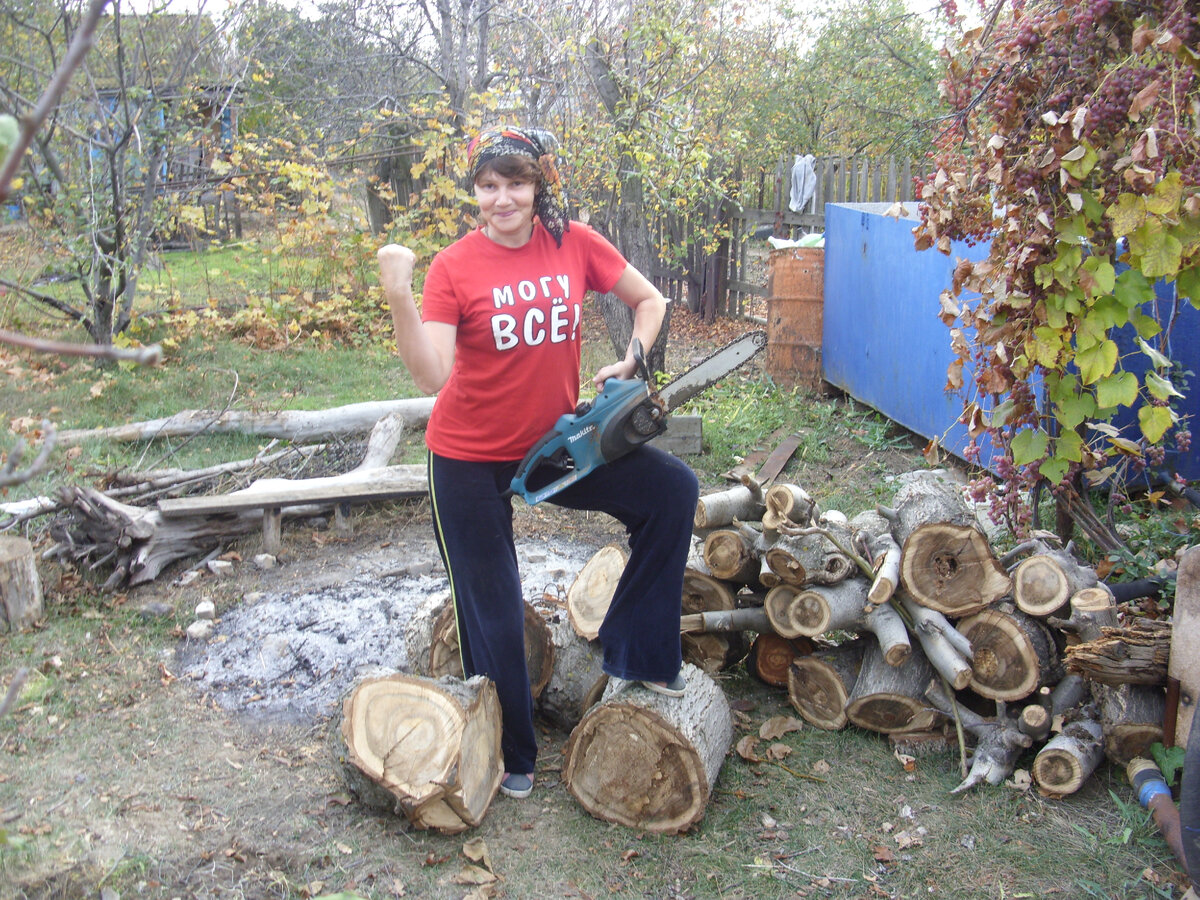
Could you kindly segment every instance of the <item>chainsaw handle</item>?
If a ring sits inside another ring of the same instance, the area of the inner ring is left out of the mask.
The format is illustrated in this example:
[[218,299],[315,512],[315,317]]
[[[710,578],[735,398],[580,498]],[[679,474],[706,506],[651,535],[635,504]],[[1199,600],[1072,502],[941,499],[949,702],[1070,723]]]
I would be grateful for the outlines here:
[[519,482],[523,485],[524,481],[543,448],[560,437],[562,433],[556,429],[552,429],[541,437],[527,452],[518,467],[512,480],[514,484]]

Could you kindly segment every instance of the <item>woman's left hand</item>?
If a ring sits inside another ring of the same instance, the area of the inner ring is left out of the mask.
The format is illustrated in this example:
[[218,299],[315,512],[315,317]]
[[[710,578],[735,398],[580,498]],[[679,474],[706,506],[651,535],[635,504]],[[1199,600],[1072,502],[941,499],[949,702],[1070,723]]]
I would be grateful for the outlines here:
[[628,358],[619,362],[601,368],[593,378],[593,382],[598,390],[602,389],[605,381],[610,378],[629,379],[633,378],[637,371],[637,364],[635,360]]

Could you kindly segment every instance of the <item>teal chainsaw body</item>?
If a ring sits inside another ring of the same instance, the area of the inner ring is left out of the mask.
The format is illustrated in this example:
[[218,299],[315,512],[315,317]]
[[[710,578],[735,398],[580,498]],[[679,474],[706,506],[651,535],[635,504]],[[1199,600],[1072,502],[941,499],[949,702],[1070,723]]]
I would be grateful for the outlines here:
[[650,388],[649,377],[640,342],[634,341],[634,353],[641,376],[628,379],[609,378],[594,400],[581,402],[574,413],[560,416],[554,427],[529,450],[511,481],[510,490],[532,505],[547,499],[599,467],[626,454],[666,431],[666,405]]

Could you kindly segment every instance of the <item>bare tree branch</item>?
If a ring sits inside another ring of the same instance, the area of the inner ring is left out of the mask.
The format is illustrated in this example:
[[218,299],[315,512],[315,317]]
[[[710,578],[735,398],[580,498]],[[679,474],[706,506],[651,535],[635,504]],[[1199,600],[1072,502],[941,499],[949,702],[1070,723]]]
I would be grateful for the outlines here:
[[57,434],[52,424],[47,420],[43,420],[42,425],[45,436],[40,452],[27,469],[15,471],[24,455],[26,444],[23,438],[19,439],[10,452],[3,466],[0,466],[0,487],[6,487],[25,483],[38,474],[46,467],[51,453],[57,441]]
[[131,362],[141,365],[157,365],[162,360],[162,350],[158,344],[139,348],[122,348],[109,345],[85,345],[65,342],[36,339],[16,332],[0,329],[0,342],[31,349],[39,352],[52,353],[64,356],[87,357]]

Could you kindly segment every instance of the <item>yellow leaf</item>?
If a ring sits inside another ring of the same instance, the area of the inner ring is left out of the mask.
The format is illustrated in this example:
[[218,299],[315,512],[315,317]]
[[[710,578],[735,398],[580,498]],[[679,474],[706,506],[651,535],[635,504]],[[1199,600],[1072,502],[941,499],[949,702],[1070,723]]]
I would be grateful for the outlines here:
[[1107,209],[1107,214],[1112,222],[1114,235],[1119,237],[1130,234],[1142,225],[1146,219],[1146,207],[1145,198],[1139,195],[1129,194],[1121,194],[1118,198],[1117,202]]

